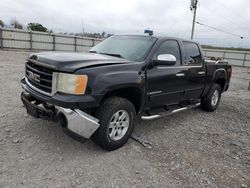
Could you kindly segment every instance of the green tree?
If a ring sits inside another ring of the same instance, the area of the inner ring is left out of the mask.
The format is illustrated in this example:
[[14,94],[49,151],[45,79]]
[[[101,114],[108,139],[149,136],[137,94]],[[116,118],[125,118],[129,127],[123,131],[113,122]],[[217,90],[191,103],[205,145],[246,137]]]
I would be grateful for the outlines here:
[[27,27],[29,27],[27,28],[33,31],[34,31],[48,32],[48,29],[42,25],[38,23],[29,23]]
[[12,19],[11,22],[11,24],[14,28],[19,29],[23,29],[23,25],[15,19]]
[[0,27],[4,27],[4,23],[1,19],[0,22]]
[[101,35],[101,38],[105,38],[106,32],[104,30]]
[[109,34],[108,33],[107,38],[113,36],[113,34]]

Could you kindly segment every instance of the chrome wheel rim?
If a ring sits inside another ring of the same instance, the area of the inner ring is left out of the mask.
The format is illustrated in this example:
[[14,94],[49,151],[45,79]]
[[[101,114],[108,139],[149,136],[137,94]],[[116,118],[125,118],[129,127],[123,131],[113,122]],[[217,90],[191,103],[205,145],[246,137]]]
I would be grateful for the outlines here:
[[219,98],[219,94],[218,90],[215,90],[212,96],[211,104],[214,106],[217,105]]
[[118,111],[112,116],[109,124],[108,131],[110,139],[116,141],[121,139],[127,132],[129,127],[130,121],[129,113],[124,110],[119,110],[121,111]]

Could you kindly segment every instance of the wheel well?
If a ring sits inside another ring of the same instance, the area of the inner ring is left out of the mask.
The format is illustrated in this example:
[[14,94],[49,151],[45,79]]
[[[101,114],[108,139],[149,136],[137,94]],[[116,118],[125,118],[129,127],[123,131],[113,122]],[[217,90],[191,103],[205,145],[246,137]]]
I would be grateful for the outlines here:
[[102,100],[102,101],[109,97],[116,96],[125,98],[131,102],[134,106],[137,113],[139,113],[141,106],[141,99],[142,95],[140,90],[138,88],[132,87],[130,88],[123,88],[114,90],[107,93]]
[[220,85],[222,90],[224,89],[225,84],[226,80],[222,78],[218,79],[214,82]]

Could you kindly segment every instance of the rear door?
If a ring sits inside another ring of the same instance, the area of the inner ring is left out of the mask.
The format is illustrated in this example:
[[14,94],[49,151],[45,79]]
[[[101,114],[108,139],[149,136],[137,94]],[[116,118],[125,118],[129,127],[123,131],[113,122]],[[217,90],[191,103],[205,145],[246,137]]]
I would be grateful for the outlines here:
[[200,48],[197,44],[193,42],[183,41],[183,48],[184,52],[185,60],[184,64],[182,65],[184,69],[183,68],[184,77],[186,81],[186,83],[184,86],[184,91],[185,99],[187,100],[192,99],[196,99],[200,97],[203,91],[205,83],[206,71],[205,65],[204,64],[204,60],[200,50]]

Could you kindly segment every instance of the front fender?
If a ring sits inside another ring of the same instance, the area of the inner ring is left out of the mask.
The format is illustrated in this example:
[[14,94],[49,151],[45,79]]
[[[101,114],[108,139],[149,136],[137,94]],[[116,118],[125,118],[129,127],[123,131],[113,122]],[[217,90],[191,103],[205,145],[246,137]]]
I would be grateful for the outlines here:
[[142,90],[145,88],[145,79],[142,75],[135,71],[121,71],[117,72],[112,72],[104,74],[98,75],[95,79],[93,83],[92,89],[92,93],[100,94],[103,93],[103,94],[113,90],[129,87],[134,87],[139,89]]

